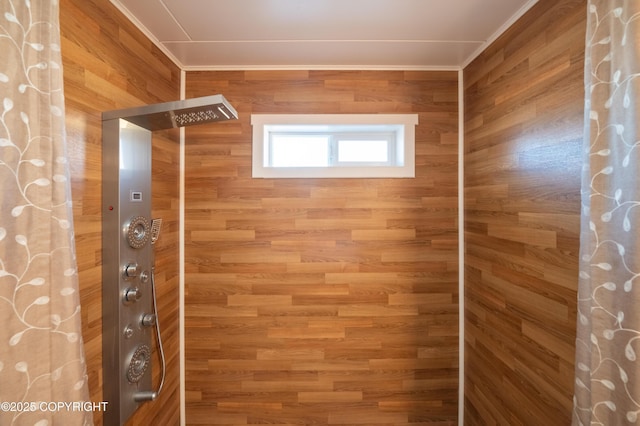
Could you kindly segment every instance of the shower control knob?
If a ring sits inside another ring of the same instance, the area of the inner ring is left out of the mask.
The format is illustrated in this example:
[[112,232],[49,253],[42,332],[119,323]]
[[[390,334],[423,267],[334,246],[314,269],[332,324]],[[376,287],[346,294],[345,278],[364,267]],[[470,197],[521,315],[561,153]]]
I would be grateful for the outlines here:
[[125,290],[125,293],[124,298],[126,302],[134,302],[138,300],[142,297],[142,295],[140,291],[137,287],[132,287],[134,288],[129,288]]
[[156,323],[156,318],[155,314],[144,314],[141,321],[142,325],[146,327],[150,327],[155,325]]
[[137,263],[133,263],[131,264],[127,264],[124,271],[126,276],[130,278],[136,277],[138,274],[138,265]]

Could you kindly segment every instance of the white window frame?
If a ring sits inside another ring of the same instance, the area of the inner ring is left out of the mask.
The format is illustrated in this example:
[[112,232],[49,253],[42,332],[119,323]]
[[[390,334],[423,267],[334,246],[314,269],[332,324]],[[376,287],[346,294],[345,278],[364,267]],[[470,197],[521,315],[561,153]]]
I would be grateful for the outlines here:
[[[255,178],[415,178],[415,127],[418,123],[418,114],[253,114],[250,121],[253,127],[252,174]],[[394,152],[387,163],[370,163],[362,162],[340,163],[334,161],[327,167],[272,167],[267,164],[271,133],[296,132],[296,126],[305,126],[305,133],[315,130],[323,134],[340,135],[341,130],[352,129],[354,125],[359,127],[359,137],[377,134],[376,139],[380,139],[382,135],[395,140]]]

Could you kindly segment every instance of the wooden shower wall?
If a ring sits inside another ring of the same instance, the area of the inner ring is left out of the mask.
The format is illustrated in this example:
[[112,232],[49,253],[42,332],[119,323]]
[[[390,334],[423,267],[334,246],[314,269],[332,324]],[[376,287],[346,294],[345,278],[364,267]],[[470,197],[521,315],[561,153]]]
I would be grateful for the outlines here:
[[[387,425],[454,424],[457,417],[458,366],[458,308],[457,151],[458,139],[457,72],[436,72],[229,71],[187,73],[187,97],[223,93],[239,111],[241,120],[187,128],[186,163],[186,358],[187,424],[354,425]],[[420,122],[416,134],[416,179],[251,179],[251,113],[418,113]]]
[[465,231],[466,245],[465,268],[465,338],[466,344],[465,425],[570,425],[573,390],[577,284],[578,276],[581,151],[583,116],[583,66],[587,5],[585,0],[541,0],[528,13],[465,69]]
[[[118,379],[102,375],[102,280],[101,271],[102,169],[101,112],[110,110],[179,99],[180,71],[152,43],[106,0],[61,0],[60,15],[66,108],[66,122],[69,162],[72,175],[72,191],[84,342],[91,399],[95,402],[103,401],[102,381]],[[128,425],[179,425],[178,288],[179,145],[176,131],[153,133],[153,216],[163,218],[162,232],[155,246],[160,319],[168,365],[168,375],[162,395],[157,401],[145,404],[132,418]],[[102,413],[95,412],[95,425],[102,425]],[[154,371],[154,384],[158,383],[157,367]]]

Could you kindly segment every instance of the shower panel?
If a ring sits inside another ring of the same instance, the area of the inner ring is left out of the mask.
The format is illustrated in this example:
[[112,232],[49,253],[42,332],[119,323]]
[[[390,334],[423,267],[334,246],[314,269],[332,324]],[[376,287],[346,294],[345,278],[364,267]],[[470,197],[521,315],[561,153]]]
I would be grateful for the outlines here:
[[142,403],[156,399],[162,386],[154,390],[151,379],[152,337],[155,328],[160,354],[162,352],[157,314],[155,307],[154,255],[152,245],[158,237],[160,219],[151,220],[152,152],[152,131],[233,119],[237,119],[237,111],[220,95],[206,97],[106,112],[102,114],[103,165],[103,221],[102,225],[103,271],[103,399],[109,403],[104,416],[104,425],[122,425]]

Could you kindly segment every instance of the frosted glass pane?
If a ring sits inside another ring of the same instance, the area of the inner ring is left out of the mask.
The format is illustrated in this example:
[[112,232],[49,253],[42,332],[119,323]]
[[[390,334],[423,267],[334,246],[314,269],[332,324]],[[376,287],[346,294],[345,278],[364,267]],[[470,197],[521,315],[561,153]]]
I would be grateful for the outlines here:
[[338,146],[338,162],[388,162],[388,141],[384,140],[340,140]]
[[329,142],[327,136],[311,136],[289,135],[273,135],[271,142],[271,162],[270,166],[275,167],[327,167],[329,164]]

